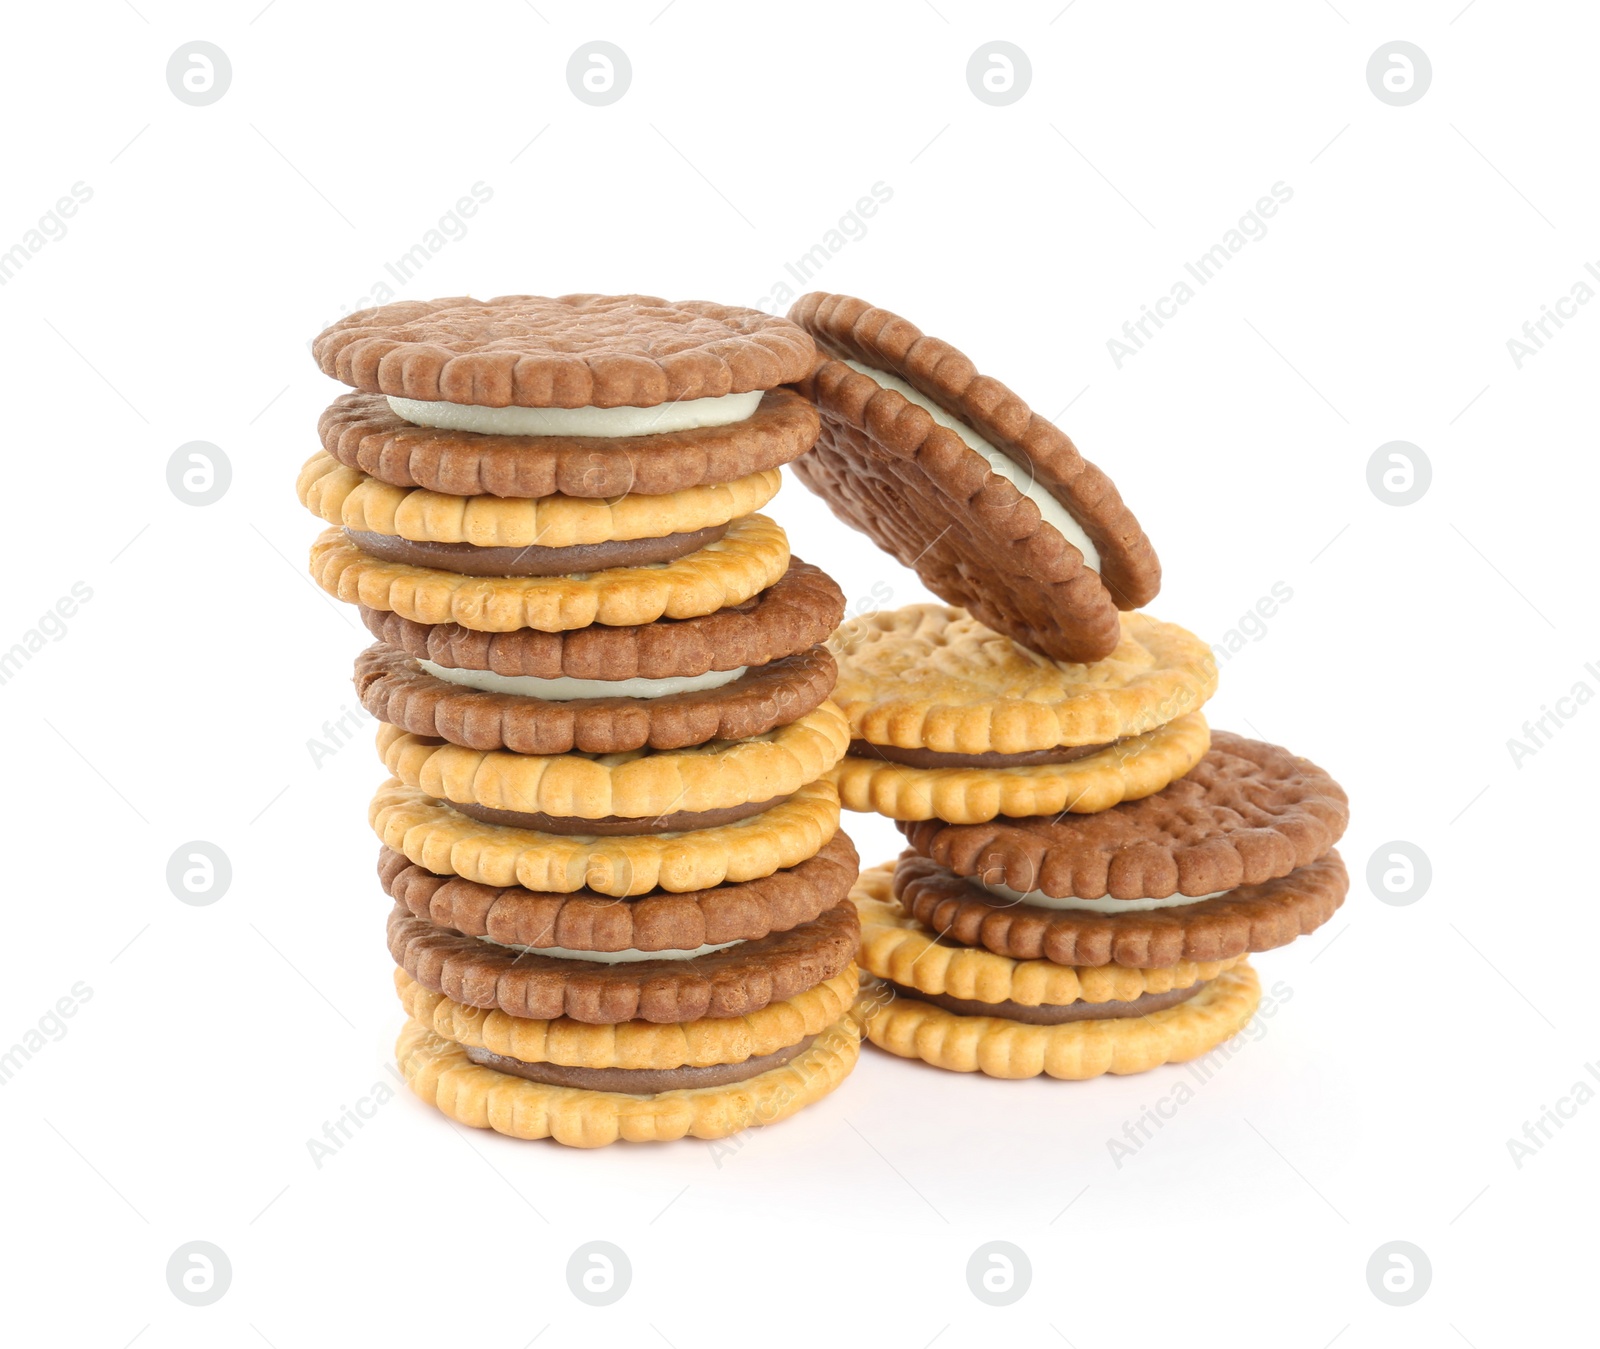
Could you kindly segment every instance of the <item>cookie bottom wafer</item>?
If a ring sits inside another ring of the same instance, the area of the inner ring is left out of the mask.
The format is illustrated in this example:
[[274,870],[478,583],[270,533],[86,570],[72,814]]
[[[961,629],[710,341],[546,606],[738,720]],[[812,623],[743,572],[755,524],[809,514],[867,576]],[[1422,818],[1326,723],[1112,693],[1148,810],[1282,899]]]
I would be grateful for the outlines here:
[[802,1055],[740,1083],[641,1095],[546,1085],[472,1063],[462,1045],[442,1038],[413,1019],[406,1022],[395,1048],[399,1065],[413,1092],[458,1123],[525,1139],[551,1138],[570,1147],[600,1147],[620,1140],[634,1142],[669,1141],[687,1137],[716,1140],[783,1119],[828,1095],[847,1077],[858,1059],[860,1030],[848,1013],[818,1036]]
[[1142,1016],[1047,1025],[1027,1024],[998,1017],[963,1015],[911,997],[893,995],[881,981],[866,980],[858,1007],[870,1042],[891,1053],[952,1071],[975,1072],[1002,1079],[1023,1079],[1045,1075],[1062,1080],[1085,1080],[1108,1073],[1121,1075],[1142,1072],[1167,1063],[1191,1060],[1227,1041],[1247,1024],[1260,1002],[1259,980],[1249,964],[1242,961],[1206,984],[1193,997],[1170,1008]]

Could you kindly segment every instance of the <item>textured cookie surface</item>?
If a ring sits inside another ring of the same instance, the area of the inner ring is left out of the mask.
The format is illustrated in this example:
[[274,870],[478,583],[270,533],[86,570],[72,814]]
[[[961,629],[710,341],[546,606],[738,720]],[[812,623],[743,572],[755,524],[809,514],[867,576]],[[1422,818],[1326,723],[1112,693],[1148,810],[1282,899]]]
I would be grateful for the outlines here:
[[656,495],[631,493],[605,499],[557,495],[534,499],[510,499],[489,495],[463,496],[396,487],[341,464],[324,452],[317,452],[303,466],[296,485],[301,503],[327,523],[354,530],[418,541],[488,548],[563,548],[691,533],[729,523],[766,505],[781,487],[781,470],[771,469],[728,482]]
[[571,1067],[652,1070],[732,1064],[766,1056],[826,1030],[849,1010],[857,993],[858,973],[854,966],[805,991],[741,1017],[701,1019],[670,1024],[635,1021],[606,1025],[580,1022],[567,1018],[544,1020],[511,1017],[502,1012],[465,1005],[423,987],[402,970],[395,969],[395,988],[406,1013],[444,1039],[530,1063],[548,1063]]
[[850,720],[853,737],[876,744],[949,753],[1020,753],[1062,746],[1097,744],[1142,733],[1202,706],[1217,688],[1217,668],[1209,647],[1185,629],[1141,614],[1120,614],[1120,641],[1108,656],[1091,664],[1063,664],[1045,659],[987,627],[961,610],[936,604],[917,604],[849,619],[830,641],[841,670],[834,697]]
[[558,494],[581,498],[612,498],[631,493],[663,495],[774,470],[805,452],[815,441],[820,421],[815,407],[790,389],[766,391],[751,418],[721,426],[626,437],[492,434],[417,426],[400,418],[381,396],[344,394],[320,415],[319,432],[325,452],[342,464],[400,489],[417,488],[461,497],[544,498]]
[[895,900],[909,916],[951,940],[1021,960],[1045,959],[1061,965],[1094,966],[1112,964],[1143,968],[1174,965],[1184,961],[1215,961],[1283,946],[1325,924],[1344,901],[1349,879],[1337,850],[1331,850],[1317,860],[1275,880],[1240,887],[1214,899],[1158,910],[1117,914],[1051,909],[1018,903],[993,895],[928,859],[906,853],[897,864],[894,881]]
[[377,745],[386,766],[398,779],[438,799],[507,811],[586,819],[658,817],[680,812],[708,812],[787,796],[829,771],[843,754],[849,735],[843,716],[833,704],[826,702],[804,717],[754,738],[732,742],[716,741],[675,751],[638,750],[604,755],[564,754],[543,756],[471,749],[418,736],[386,723],[378,728]]
[[873,1044],[901,1057],[918,1059],[942,1069],[1016,1080],[1046,1075],[1062,1080],[1085,1080],[1105,1074],[1134,1074],[1168,1063],[1189,1061],[1211,1050],[1244,1029],[1260,1002],[1260,986],[1255,972],[1246,962],[1225,971],[1179,1005],[1143,1016],[1074,1022],[1052,1026],[1027,1024],[995,1017],[962,1015],[910,997],[884,998],[869,987],[863,993],[866,1033]]
[[482,823],[392,779],[380,786],[369,808],[369,822],[383,843],[434,874],[459,876],[491,886],[517,885],[532,891],[570,893],[586,889],[617,898],[644,895],[658,888],[680,894],[768,876],[814,857],[838,830],[839,808],[836,790],[826,778],[810,784],[779,805],[733,824],[685,832],[592,839]]
[[572,752],[608,754],[644,748],[663,750],[757,736],[808,715],[827,699],[835,681],[834,661],[823,646],[755,668],[725,686],[652,698],[612,697],[555,700],[472,689],[427,673],[407,653],[377,644],[357,657],[354,683],[364,706],[375,717],[421,736],[439,738],[476,750],[504,749],[535,756]]
[[587,575],[547,577],[480,577],[380,560],[362,551],[336,526],[320,534],[311,551],[311,575],[326,592],[342,600],[395,613],[422,624],[453,623],[491,633],[526,628],[558,633],[593,625],[628,626],[707,615],[727,606],[742,604],[783,577],[790,559],[784,531],[767,517],[755,513],[734,523],[720,540],[677,560],[658,566],[614,568]]
[[623,902],[587,889],[568,893],[530,891],[519,886],[491,886],[457,877],[435,875],[389,847],[381,850],[378,871],[385,892],[416,917],[441,927],[507,944],[604,952],[692,948],[758,938],[809,923],[850,895],[857,874],[858,856],[846,833],[835,834],[813,857],[765,877],[684,893],[654,891]]
[[836,360],[825,360],[798,386],[822,411],[822,431],[813,453],[796,463],[796,474],[844,519],[921,576],[933,592],[1035,651],[1055,659],[1093,662],[1111,653],[1118,641],[1117,611],[1147,604],[1159,590],[1160,568],[1149,542],[1107,476],[1083,459],[1070,439],[999,382],[981,375],[963,354],[893,314],[851,297],[813,293],[798,300],[790,316],[815,336],[824,354],[848,358],[901,379],[985,439],[1067,509],[1100,553],[1099,572],[1089,569],[1080,550],[1042,517],[1037,506],[956,433],[898,392]]
[[740,1017],[800,993],[842,973],[853,962],[859,931],[855,908],[847,899],[805,925],[687,959],[662,958],[609,964],[521,952],[434,926],[396,905],[388,921],[389,951],[396,963],[423,987],[469,1006],[498,1009],[511,1016],[541,1020],[563,1017],[603,1025],[636,1020],[670,1024],[706,1017]]
[[1019,960],[951,942],[911,918],[892,899],[893,862],[864,871],[851,892],[861,923],[860,966],[871,975],[925,993],[993,1003],[1013,1002],[1029,1006],[1122,1002],[1181,989],[1210,980],[1239,961],[1243,956],[1149,968],[1110,965],[1073,967],[1042,960]]
[[643,406],[767,389],[799,379],[814,361],[814,345],[808,336],[789,321],[759,311],[699,301],[673,302],[650,296],[576,294],[557,297],[511,295],[485,300],[463,297],[400,302],[352,313],[324,330],[313,342],[312,353],[323,372],[357,389],[402,398],[496,407],[520,406],[557,408]]
[[1213,730],[1210,750],[1191,771],[1155,794],[1095,814],[1038,819],[998,819],[978,825],[949,825],[933,820],[907,824],[902,830],[914,850],[959,874],[1022,892],[1040,891],[1054,897],[1135,899],[1206,895],[1283,876],[1319,858],[1339,840],[1349,819],[1346,793],[1325,771],[1275,745]]
[[834,772],[845,808],[881,814],[900,821],[938,820],[961,824],[979,824],[999,816],[1041,816],[1068,812],[1089,813],[1152,794],[1190,770],[1206,753],[1210,734],[1202,713],[1190,713],[1155,729],[1067,763],[1004,768],[919,768],[853,754],[846,756]]
[[827,1095],[849,1075],[858,1058],[859,1027],[848,1014],[819,1036],[803,1054],[784,1065],[730,1086],[691,1089],[641,1096],[542,1085],[471,1063],[463,1046],[440,1037],[413,1019],[406,1022],[395,1049],[401,1071],[415,1094],[461,1124],[526,1139],[550,1138],[569,1147],[598,1147],[618,1141],[670,1141],[688,1136],[714,1140],[786,1118]]
[[567,632],[545,633],[530,628],[494,634],[453,623],[428,624],[412,621],[392,612],[361,606],[361,618],[371,632],[387,645],[442,666],[493,671],[506,676],[561,677],[609,680],[697,676],[712,671],[757,666],[798,653],[826,640],[843,614],[846,600],[837,584],[816,566],[792,558],[786,571],[774,584],[746,602],[695,618],[662,620],[630,627],[591,626]]

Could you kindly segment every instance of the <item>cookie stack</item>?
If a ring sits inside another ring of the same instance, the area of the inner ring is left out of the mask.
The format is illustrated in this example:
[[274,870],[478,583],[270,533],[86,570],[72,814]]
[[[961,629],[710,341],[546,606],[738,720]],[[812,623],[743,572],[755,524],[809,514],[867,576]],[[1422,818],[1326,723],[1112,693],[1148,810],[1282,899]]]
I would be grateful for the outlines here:
[[829,699],[837,669],[824,643],[843,615],[844,597],[829,576],[791,556],[783,529],[758,512],[780,488],[780,468],[813,445],[818,413],[789,388],[815,364],[811,338],[783,318],[707,303],[583,295],[399,303],[353,314],[323,332],[312,348],[321,370],[353,387],[321,416],[321,449],[300,472],[300,500],[330,525],[312,548],[312,575],[327,592],[355,604],[376,641],[356,662],[361,703],[381,722],[377,748],[391,775],[371,804],[399,996],[410,1018],[396,1050],[412,1090],[461,1123],[575,1145],[730,1134],[787,1116],[835,1088],[855,1065],[858,920],[848,896],[858,868],[829,775],[849,743],[846,719]]
[[1207,1053],[1243,1028],[1261,1000],[1258,980],[1246,957],[1315,930],[1340,906],[1349,882],[1334,846],[1349,819],[1345,794],[1324,771],[1276,746],[1210,730],[1200,709],[1217,687],[1216,664],[1207,645],[1183,629],[1134,611],[1157,595],[1161,573],[1150,543],[1111,482],[1061,432],[959,352],[895,315],[850,297],[807,294],[791,312],[825,356],[799,387],[822,411],[820,442],[795,471],[845,521],[869,535],[951,605],[919,605],[851,620],[831,642],[841,670],[835,696],[850,722],[851,748],[835,772],[844,806],[894,818],[911,846],[897,862],[865,872],[858,887],[866,1033],[881,1049],[948,1069],[1014,1078],[1132,1073]]

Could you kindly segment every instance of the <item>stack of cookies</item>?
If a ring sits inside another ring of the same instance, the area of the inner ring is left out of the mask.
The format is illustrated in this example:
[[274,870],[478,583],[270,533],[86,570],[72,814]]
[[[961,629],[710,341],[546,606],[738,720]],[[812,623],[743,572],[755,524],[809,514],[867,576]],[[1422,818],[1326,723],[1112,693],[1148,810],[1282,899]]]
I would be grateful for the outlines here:
[[852,619],[832,641],[841,672],[835,695],[850,722],[851,748],[835,773],[844,806],[894,818],[911,846],[898,861],[866,872],[858,885],[866,1033],[881,1049],[948,1069],[1012,1078],[1133,1073],[1206,1053],[1242,1029],[1261,998],[1247,955],[1287,943],[1327,922],[1344,898],[1348,876],[1334,847],[1349,818],[1345,794],[1324,771],[1276,746],[1210,729],[1200,709],[1217,687],[1216,664],[1206,644],[1181,628],[1134,611],[1156,595],[1161,573],[1150,543],[1112,484],[1062,433],[954,348],[853,297],[810,294],[789,315],[815,338],[824,358],[798,387],[822,412],[820,441],[795,471],[844,521],[865,532],[947,601]]
[[380,725],[377,748],[391,775],[371,804],[398,992],[409,1018],[396,1051],[412,1090],[461,1123],[587,1147],[622,1139],[718,1138],[789,1115],[835,1088],[856,1062],[857,917],[848,896],[858,871],[830,774],[848,746],[849,726],[830,697],[837,671],[825,643],[843,615],[844,597],[829,576],[791,556],[783,529],[758,512],[780,488],[780,467],[810,449],[820,426],[815,408],[787,387],[816,363],[812,339],[784,318],[708,303],[583,295],[399,303],[353,314],[324,331],[312,348],[321,370],[353,387],[321,416],[322,449],[301,470],[300,500],[330,525],[312,548],[312,575],[326,591],[354,604],[377,642],[357,659],[356,689]]

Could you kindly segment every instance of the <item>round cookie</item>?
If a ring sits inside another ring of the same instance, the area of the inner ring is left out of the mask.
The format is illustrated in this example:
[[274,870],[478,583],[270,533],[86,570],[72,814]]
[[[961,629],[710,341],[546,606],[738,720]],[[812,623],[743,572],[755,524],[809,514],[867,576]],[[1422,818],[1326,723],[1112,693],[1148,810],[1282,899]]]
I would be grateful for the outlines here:
[[400,490],[414,488],[462,498],[617,498],[632,493],[656,497],[772,472],[803,454],[814,443],[821,422],[815,407],[790,389],[767,390],[751,417],[724,425],[631,436],[509,435],[421,426],[402,419],[382,396],[354,393],[341,396],[320,416],[319,433],[324,451],[341,464]]
[[611,696],[554,699],[474,688],[427,672],[407,653],[378,643],[357,657],[354,682],[363,706],[376,718],[424,737],[437,737],[475,750],[510,750],[521,754],[547,755],[571,752],[609,754],[639,749],[672,750],[716,740],[739,740],[760,735],[806,716],[827,700],[835,682],[835,662],[822,645],[751,669],[734,680],[709,688],[649,697]]
[[790,562],[785,532],[767,517],[755,513],[734,523],[720,540],[683,558],[658,566],[612,569],[592,574],[549,577],[480,577],[380,560],[360,550],[338,527],[323,531],[311,549],[311,572],[323,590],[342,600],[389,611],[423,624],[454,623],[481,631],[504,632],[527,627],[553,633],[599,625],[638,626],[664,618],[699,617],[750,599],[782,578]]
[[768,389],[797,380],[809,370],[815,350],[806,334],[784,319],[755,310],[699,301],[671,302],[652,296],[574,294],[557,297],[510,295],[483,301],[463,296],[424,301],[403,301],[352,313],[327,328],[313,341],[312,354],[323,372],[359,390],[401,398],[492,407],[642,407]]
[[473,1064],[462,1046],[441,1038],[415,1021],[407,1021],[395,1049],[400,1068],[414,1093],[459,1123],[526,1139],[550,1138],[567,1146],[598,1147],[617,1141],[668,1141],[690,1136],[705,1139],[723,1138],[788,1117],[830,1093],[847,1077],[857,1061],[860,1031],[852,1016],[846,1015],[821,1035],[798,1058],[738,1084],[641,1096],[544,1085]]
[[778,581],[745,602],[693,618],[669,619],[628,627],[591,626],[559,633],[528,629],[491,633],[452,623],[424,624],[389,611],[360,606],[362,620],[377,639],[414,657],[455,669],[486,670],[509,677],[570,678],[605,680],[683,678],[744,667],[758,667],[808,649],[826,640],[843,615],[846,600],[836,582],[816,567],[793,557]]
[[840,669],[834,698],[849,719],[853,739],[869,744],[957,756],[1013,756],[1065,747],[1097,745],[1144,733],[1202,706],[1216,690],[1218,668],[1207,644],[1184,629],[1141,613],[1120,615],[1120,641],[1108,657],[1090,664],[1061,664],[1043,658],[984,625],[960,609],[938,604],[916,604],[849,619],[829,639]]
[[801,719],[740,742],[715,741],[674,751],[635,750],[616,754],[526,755],[501,750],[482,751],[417,736],[397,726],[380,724],[376,745],[387,768],[403,782],[456,807],[478,806],[494,811],[589,821],[616,818],[641,822],[640,832],[652,832],[651,822],[670,815],[708,813],[785,798],[829,771],[843,754],[849,736],[843,716],[833,704],[825,702]]
[[463,878],[433,874],[387,846],[381,850],[378,869],[384,891],[414,916],[440,927],[510,945],[601,951],[690,949],[757,938],[812,922],[851,893],[860,863],[850,837],[839,831],[812,857],[761,878],[682,893],[656,890],[623,902],[587,889],[564,893],[530,891],[519,886],[489,886]]
[[555,495],[534,499],[507,499],[490,495],[459,495],[396,487],[341,464],[323,451],[308,458],[296,483],[302,505],[328,523],[354,531],[394,536],[413,541],[490,548],[560,548],[672,536],[722,526],[764,507],[781,488],[781,471],[773,468],[726,483],[695,487],[655,496],[631,493],[605,499]]
[[392,778],[380,786],[369,808],[369,822],[383,843],[434,874],[459,876],[490,886],[518,885],[530,890],[569,893],[586,889],[617,898],[645,895],[658,888],[680,894],[765,877],[814,857],[839,829],[838,792],[826,778],[812,782],[776,806],[731,824],[690,831],[616,837],[565,836],[480,822]]
[[1053,909],[1011,901],[954,874],[936,862],[907,852],[896,866],[893,887],[896,901],[907,914],[925,926],[960,943],[1019,960],[1048,960],[1059,965],[1092,966],[1112,964],[1143,968],[1175,965],[1184,961],[1216,961],[1282,946],[1326,923],[1344,901],[1349,879],[1338,851],[1330,851],[1309,864],[1262,884],[1240,886],[1217,897],[1163,909],[1117,913]]
[[425,988],[474,1007],[497,1009],[511,1016],[541,1020],[560,1018],[605,1025],[635,1020],[663,1023],[743,1016],[842,974],[854,959],[859,933],[855,907],[845,899],[808,924],[684,958],[673,956],[605,962],[502,946],[435,926],[396,904],[388,920],[389,951],[396,964]]
[[1166,966],[1143,968],[1112,965],[1073,967],[1040,959],[1018,960],[978,948],[955,944],[912,918],[892,900],[893,862],[864,871],[850,894],[858,909],[862,931],[858,961],[864,971],[911,993],[972,1001],[982,1004],[1059,1007],[1076,1003],[1114,1004],[1190,990],[1237,964],[1242,955],[1214,961],[1185,961]]
[[1108,1073],[1120,1075],[1143,1072],[1164,1064],[1191,1060],[1209,1052],[1245,1028],[1260,1002],[1260,986],[1250,965],[1240,962],[1176,1005],[1143,1015],[1073,1021],[1056,1025],[1035,1025],[999,1017],[959,1013],[913,997],[884,996],[882,985],[863,988],[862,1003],[865,1034],[875,1045],[900,1057],[918,1059],[937,1068],[1015,1080],[1047,1075],[1060,1080],[1086,1080]]
[[981,375],[962,353],[897,316],[852,297],[812,293],[797,301],[789,315],[816,339],[825,358],[797,387],[821,409],[821,435],[811,454],[796,462],[796,474],[846,521],[918,574],[934,593],[969,610],[983,623],[1049,658],[1078,662],[1109,656],[1118,643],[1117,609],[1135,609],[1155,598],[1161,571],[1150,543],[1106,475],[1083,459],[1070,439],[999,382]]
[[879,756],[877,748],[857,742],[834,771],[841,799],[847,809],[880,814],[899,821],[937,820],[961,824],[980,824],[1000,816],[1045,816],[1064,812],[1090,813],[1153,794],[1188,772],[1206,754],[1210,733],[1202,714],[1194,711],[1145,733],[1123,739],[1064,762],[962,767],[917,767]]
[[1202,897],[1288,875],[1325,854],[1341,837],[1348,822],[1348,800],[1342,788],[1324,770],[1278,746],[1225,732],[1213,732],[1209,751],[1192,770],[1157,793],[1095,814],[1045,819],[999,819],[976,825],[953,825],[933,820],[904,824],[901,829],[914,851],[965,877],[1019,892],[1085,899],[1163,899],[1177,895]]
[[639,1021],[610,1024],[582,1023],[564,1017],[551,1020],[526,1019],[462,1004],[423,987],[402,970],[395,969],[395,989],[408,1016],[447,1040],[530,1064],[630,1073],[745,1064],[809,1042],[849,1013],[858,990],[858,971],[851,965],[840,974],[798,994],[741,1017],[701,1019],[668,1025]]

